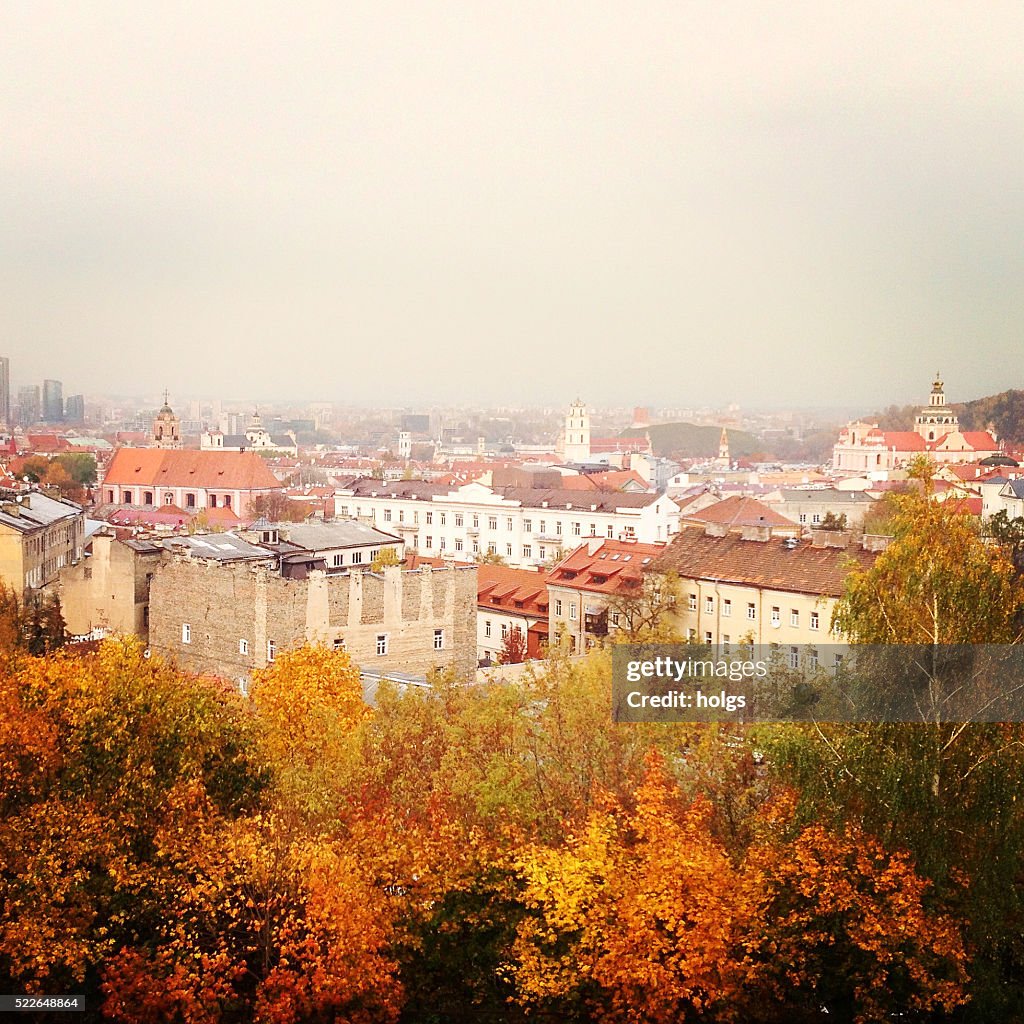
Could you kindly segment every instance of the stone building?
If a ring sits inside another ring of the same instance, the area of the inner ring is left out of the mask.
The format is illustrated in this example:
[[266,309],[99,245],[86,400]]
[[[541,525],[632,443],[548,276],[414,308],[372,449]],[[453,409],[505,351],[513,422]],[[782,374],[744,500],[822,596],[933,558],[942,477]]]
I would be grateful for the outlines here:
[[149,643],[155,652],[174,659],[183,669],[231,678],[245,691],[253,671],[264,667],[280,653],[307,643],[322,643],[348,651],[356,664],[366,670],[424,675],[432,669],[453,667],[461,679],[470,679],[476,668],[477,566],[405,571],[398,567],[387,567],[382,574],[359,572],[331,575],[316,570],[304,579],[288,579],[267,565],[173,555],[153,577],[150,592]]

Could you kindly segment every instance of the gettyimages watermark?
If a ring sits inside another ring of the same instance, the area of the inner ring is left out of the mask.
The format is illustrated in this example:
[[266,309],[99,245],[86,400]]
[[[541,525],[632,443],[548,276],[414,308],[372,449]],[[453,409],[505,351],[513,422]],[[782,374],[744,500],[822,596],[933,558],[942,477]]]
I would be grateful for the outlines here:
[[1024,647],[1007,645],[835,645],[733,644],[705,645],[685,644],[626,644],[613,647],[612,718],[622,722],[892,722],[911,723],[1024,722]]

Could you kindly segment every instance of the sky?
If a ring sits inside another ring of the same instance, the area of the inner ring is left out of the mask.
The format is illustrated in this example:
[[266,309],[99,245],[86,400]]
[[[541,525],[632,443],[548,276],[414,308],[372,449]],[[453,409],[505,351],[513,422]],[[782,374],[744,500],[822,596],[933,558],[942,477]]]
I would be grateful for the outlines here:
[[9,0],[0,6],[0,355],[9,355],[14,384],[60,377],[67,393],[156,393],[260,400],[295,399],[418,405],[451,402],[562,404],[579,395],[593,405],[881,406],[924,399],[937,368],[952,402],[1024,385],[1024,61],[1024,4],[1014,3],[647,2],[265,2],[67,3]]

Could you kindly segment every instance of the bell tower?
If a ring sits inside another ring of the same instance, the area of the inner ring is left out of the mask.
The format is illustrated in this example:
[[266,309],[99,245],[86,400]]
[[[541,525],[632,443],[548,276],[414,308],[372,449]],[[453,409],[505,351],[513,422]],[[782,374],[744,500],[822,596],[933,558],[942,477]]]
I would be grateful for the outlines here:
[[562,454],[566,462],[586,463],[590,460],[591,450],[590,417],[585,405],[578,397],[571,405],[565,419],[565,423],[563,435]]
[[153,431],[152,440],[155,447],[162,448],[181,448],[180,421],[169,405],[169,395],[165,389],[164,398],[164,403],[153,422]]
[[947,433],[959,430],[958,418],[946,405],[943,380],[937,371],[932,387],[927,406],[922,407],[916,416],[914,429],[929,444],[934,443]]

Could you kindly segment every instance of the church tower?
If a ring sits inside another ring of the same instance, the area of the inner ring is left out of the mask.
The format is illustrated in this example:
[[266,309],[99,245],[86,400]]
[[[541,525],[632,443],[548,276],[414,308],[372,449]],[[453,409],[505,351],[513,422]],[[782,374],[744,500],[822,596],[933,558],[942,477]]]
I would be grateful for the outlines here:
[[585,405],[578,397],[570,407],[565,419],[565,424],[562,441],[562,456],[567,463],[585,463],[590,461],[591,449],[590,418]]
[[933,443],[948,433],[959,430],[958,417],[947,407],[944,392],[944,383],[937,371],[927,406],[921,408],[915,418],[915,430],[926,442]]
[[721,431],[718,456],[715,462],[715,468],[727,470],[731,468],[731,462],[727,432],[724,426]]
[[181,448],[180,421],[169,405],[169,397],[165,389],[164,403],[153,422],[153,433],[152,440],[155,447],[162,448]]

